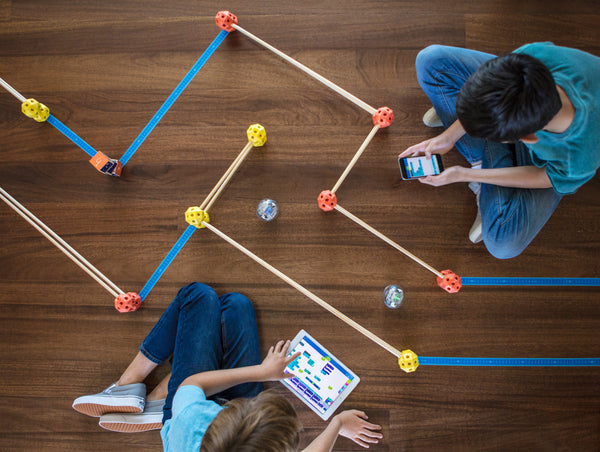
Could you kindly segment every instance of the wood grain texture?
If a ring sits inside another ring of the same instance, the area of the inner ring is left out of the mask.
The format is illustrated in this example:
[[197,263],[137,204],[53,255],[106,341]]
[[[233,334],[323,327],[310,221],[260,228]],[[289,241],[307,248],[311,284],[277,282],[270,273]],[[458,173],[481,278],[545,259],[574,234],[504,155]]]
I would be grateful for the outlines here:
[[[257,122],[265,126],[269,140],[265,148],[254,149],[211,210],[211,223],[298,282],[394,346],[426,356],[507,357],[599,357],[599,290],[580,288],[500,288],[466,287],[457,295],[444,294],[427,271],[336,212],[322,213],[314,202],[321,191],[332,187],[371,129],[371,120],[363,111],[241,35],[230,34],[126,166],[122,179],[100,175],[87,162],[86,155],[48,124],[38,124],[24,117],[15,98],[0,91],[0,184],[122,289],[138,292],[186,227],[184,210],[201,202],[246,143],[246,127]],[[600,371],[593,368],[450,368],[422,366],[413,374],[402,373],[393,357],[205,229],[196,231],[137,313],[122,315],[112,308],[112,297],[3,203],[0,209],[0,451],[161,451],[158,432],[124,436],[103,431],[95,421],[71,409],[73,398],[100,390],[116,379],[181,285],[199,279],[222,293],[238,290],[251,298],[256,306],[262,349],[305,328],[361,376],[361,383],[343,407],[365,410],[372,421],[383,425],[384,440],[375,451],[598,450],[600,439]],[[226,5],[248,30],[375,107],[386,105],[395,111],[396,123],[378,133],[336,194],[341,205],[437,269],[451,268],[462,276],[599,276],[600,184],[597,177],[563,201],[544,229],[521,256],[504,262],[491,257],[482,245],[472,245],[466,236],[477,209],[471,192],[462,183],[438,189],[400,180],[396,159],[399,151],[437,133],[420,122],[429,102],[417,84],[413,61],[421,48],[434,43],[469,47],[499,54],[536,40],[545,40],[599,54],[600,23],[596,1],[365,1],[246,2],[233,0]],[[219,7],[210,1],[0,1],[0,76],[24,94],[48,105],[52,113],[98,150],[118,159],[217,34],[213,18]],[[302,445],[306,445],[325,425],[290,394],[304,426]],[[382,304],[382,289],[389,284],[401,284],[407,293],[404,305],[393,312]],[[267,196],[279,202],[280,214],[274,223],[262,223],[254,216],[257,203]],[[339,438],[335,451],[363,450],[347,439]],[[169,370],[162,369],[147,380],[150,388]],[[449,154],[446,165],[461,164],[461,158]],[[289,395],[279,384],[270,385],[282,394]]]

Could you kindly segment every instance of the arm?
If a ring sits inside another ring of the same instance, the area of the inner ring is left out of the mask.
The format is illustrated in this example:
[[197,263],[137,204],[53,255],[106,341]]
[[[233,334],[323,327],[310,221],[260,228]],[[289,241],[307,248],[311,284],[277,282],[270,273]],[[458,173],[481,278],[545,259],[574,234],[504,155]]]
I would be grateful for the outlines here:
[[204,392],[207,397],[211,396],[236,385],[248,382],[271,381],[280,380],[286,378],[292,378],[294,375],[290,373],[284,373],[284,370],[290,362],[297,358],[299,353],[286,357],[290,342],[289,340],[285,342],[281,341],[271,347],[267,355],[261,364],[257,365],[238,368],[217,370],[198,373],[186,378],[181,385],[194,385],[200,387]]
[[478,182],[508,187],[534,189],[543,188],[552,188],[551,182],[547,175],[545,168],[539,168],[535,166],[523,166],[502,168],[480,169],[467,168],[460,166],[454,166],[447,169],[437,176],[428,176],[419,180],[423,183],[435,186],[439,186],[457,182]]
[[330,452],[335,444],[338,435],[345,436],[361,446],[369,449],[369,443],[376,444],[384,436],[376,430],[381,430],[381,426],[367,422],[368,416],[363,412],[356,410],[347,410],[335,416],[323,432],[312,441],[302,452]]
[[[551,188],[552,184],[544,168],[532,166],[486,169],[476,169],[454,166],[447,169],[437,176],[429,176],[419,179],[420,182],[435,186],[439,186],[457,182],[475,182],[486,183],[501,186],[519,188]],[[399,157],[405,157],[425,154],[430,159],[431,153],[446,154],[466,132],[458,119],[448,129],[438,136],[410,147],[400,154]]]

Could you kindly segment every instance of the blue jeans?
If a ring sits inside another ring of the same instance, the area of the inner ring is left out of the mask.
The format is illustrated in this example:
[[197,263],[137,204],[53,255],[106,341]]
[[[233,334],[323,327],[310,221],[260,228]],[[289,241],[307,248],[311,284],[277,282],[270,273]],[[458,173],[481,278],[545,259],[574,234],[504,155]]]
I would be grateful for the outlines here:
[[[168,386],[168,392],[163,411],[163,423],[171,417],[172,402],[176,391],[184,379],[194,374],[205,371],[234,368],[261,364],[261,357],[255,311],[249,299],[238,293],[230,293],[219,297],[211,287],[200,283],[193,283],[182,288],[140,346],[141,353],[154,363],[161,364],[172,356],[172,371]],[[245,383],[233,387],[211,397],[211,399],[223,398],[229,400],[241,397],[254,397],[264,389],[262,383]]]
[[[485,246],[492,255],[501,259],[515,257],[523,251],[539,232],[555,210],[562,197],[552,189],[528,189],[504,187],[482,183],[479,201],[482,223],[482,235]],[[466,49],[437,45],[433,45],[426,48],[419,53],[416,60],[416,69],[418,80],[446,128],[456,121],[456,99],[462,86],[481,64],[495,57],[494,55]],[[526,146],[520,141],[514,144],[498,143],[465,135],[454,145],[470,164],[482,163],[482,168],[496,168],[532,165],[531,157]]]

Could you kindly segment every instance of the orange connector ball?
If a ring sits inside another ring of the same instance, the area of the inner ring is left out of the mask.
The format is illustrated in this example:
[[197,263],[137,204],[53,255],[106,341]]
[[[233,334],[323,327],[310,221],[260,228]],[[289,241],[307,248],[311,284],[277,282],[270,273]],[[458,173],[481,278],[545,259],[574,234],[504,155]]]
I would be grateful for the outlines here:
[[226,31],[229,32],[236,30],[232,26],[232,24],[238,24],[238,20],[235,15],[228,11],[219,11],[215,17],[216,25]]
[[373,115],[373,124],[378,125],[382,128],[387,127],[393,123],[394,117],[393,111],[387,107],[380,107]]
[[320,209],[326,212],[333,210],[337,204],[337,199],[336,195],[329,190],[325,190],[320,193],[318,200],[318,205]]
[[118,295],[115,299],[115,308],[120,312],[130,312],[135,311],[140,308],[141,302],[141,298],[138,293],[130,292],[126,294],[124,293]]
[[442,272],[443,278],[438,276],[437,279],[438,285],[443,289],[450,293],[456,293],[461,289],[462,285],[461,278],[456,274],[450,270],[443,270]]

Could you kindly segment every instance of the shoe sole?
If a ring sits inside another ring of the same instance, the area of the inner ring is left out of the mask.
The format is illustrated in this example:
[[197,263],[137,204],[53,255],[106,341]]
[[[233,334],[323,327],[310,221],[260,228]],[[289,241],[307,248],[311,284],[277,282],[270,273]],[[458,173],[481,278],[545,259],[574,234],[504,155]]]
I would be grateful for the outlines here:
[[162,422],[148,423],[137,424],[125,422],[100,422],[99,425],[103,428],[112,431],[126,433],[138,433],[148,431],[162,429]]
[[128,405],[119,406],[119,405],[114,406],[95,403],[80,403],[82,404],[73,405],[73,409],[83,414],[94,417],[99,417],[107,413],[141,413],[142,409],[141,408]]

